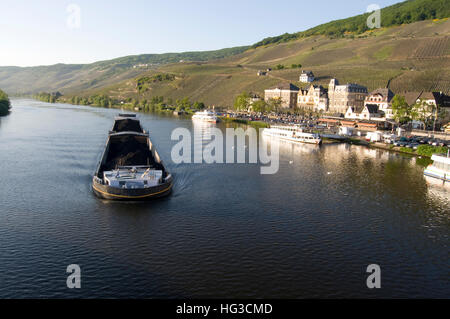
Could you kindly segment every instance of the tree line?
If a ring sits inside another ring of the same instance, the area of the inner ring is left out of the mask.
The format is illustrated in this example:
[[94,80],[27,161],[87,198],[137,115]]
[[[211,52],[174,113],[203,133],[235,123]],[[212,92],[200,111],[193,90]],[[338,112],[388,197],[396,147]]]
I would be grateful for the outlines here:
[[187,97],[179,99],[166,98],[162,96],[155,96],[149,99],[142,99],[128,98],[120,100],[116,98],[112,98],[104,94],[99,94],[88,96],[78,96],[64,97],[60,92],[51,93],[42,92],[33,96],[34,98],[47,103],[57,103],[55,102],[69,103],[75,105],[94,106],[108,108],[119,107],[138,108],[143,111],[149,112],[162,111],[183,111],[189,113],[205,109],[206,105],[202,102],[197,101],[193,102]]
[[11,104],[8,96],[4,91],[0,90],[0,116],[3,116],[8,115],[11,107]]
[[62,95],[60,92],[46,93],[48,92],[40,92],[40,93],[33,95],[33,98],[44,102],[51,103],[56,103],[58,100]]

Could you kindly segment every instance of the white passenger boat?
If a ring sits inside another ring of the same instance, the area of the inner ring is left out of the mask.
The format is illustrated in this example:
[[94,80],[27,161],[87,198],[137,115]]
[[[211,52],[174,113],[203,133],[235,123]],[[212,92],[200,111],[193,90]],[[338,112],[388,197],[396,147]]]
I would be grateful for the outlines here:
[[424,172],[424,175],[438,179],[439,179],[445,182],[450,182],[450,151],[446,154],[448,155],[440,154],[436,154],[432,156],[433,164],[428,167]]
[[264,135],[277,138],[288,141],[298,143],[305,143],[309,144],[322,145],[322,140],[319,134],[311,133],[305,133],[301,127],[297,126],[271,126],[270,128],[264,129],[263,134]]
[[194,116],[193,114],[192,120],[199,121],[214,123],[217,123],[219,120],[214,112],[207,110],[203,110],[205,111],[196,112]]

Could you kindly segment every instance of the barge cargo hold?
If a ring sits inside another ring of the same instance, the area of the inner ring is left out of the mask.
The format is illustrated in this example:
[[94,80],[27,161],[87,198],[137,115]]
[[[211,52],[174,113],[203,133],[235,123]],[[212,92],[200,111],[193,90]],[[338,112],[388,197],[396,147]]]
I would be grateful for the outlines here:
[[134,114],[120,114],[115,120],[113,128],[109,133],[105,149],[94,176],[92,185],[93,191],[99,198],[110,200],[124,200],[128,201],[141,200],[148,200],[169,195],[171,192],[173,184],[173,177],[166,169],[160,157],[150,139],[148,132],[144,131],[139,121]]

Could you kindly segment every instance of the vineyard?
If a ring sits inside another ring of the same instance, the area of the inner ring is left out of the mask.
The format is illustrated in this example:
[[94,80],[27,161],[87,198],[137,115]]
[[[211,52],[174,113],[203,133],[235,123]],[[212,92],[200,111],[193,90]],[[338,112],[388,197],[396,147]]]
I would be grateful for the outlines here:
[[445,57],[445,56],[450,55],[450,37],[443,37],[443,38],[423,40],[420,46],[419,45],[412,55],[412,59],[425,59]]

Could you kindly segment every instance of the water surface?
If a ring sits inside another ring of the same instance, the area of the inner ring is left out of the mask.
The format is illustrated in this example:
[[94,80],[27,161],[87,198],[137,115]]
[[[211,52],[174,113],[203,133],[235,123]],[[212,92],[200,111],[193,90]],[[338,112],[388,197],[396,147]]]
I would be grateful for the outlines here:
[[[43,103],[30,100],[14,100],[12,114],[0,120],[0,298],[142,297],[150,298],[202,297],[296,298],[371,297],[449,297],[449,246],[450,214],[448,190],[425,181],[422,167],[412,158],[389,152],[348,145],[327,145],[320,147],[280,143],[280,169],[277,175],[260,175],[259,165],[193,165],[172,163],[170,153],[175,142],[170,140],[171,131],[179,126],[193,130],[191,120],[153,115],[139,115],[169,170],[175,174],[174,192],[169,198],[147,203],[123,203],[100,201],[91,192],[91,179],[117,110]],[[373,291],[366,288],[366,266],[374,263],[382,266],[382,289]],[[82,270],[82,289],[74,291],[66,288],[66,266],[79,263]]]

